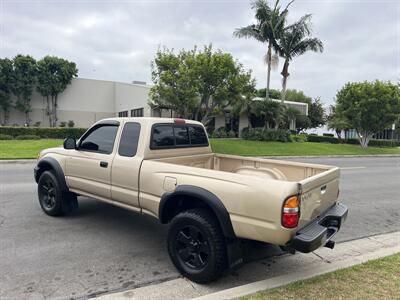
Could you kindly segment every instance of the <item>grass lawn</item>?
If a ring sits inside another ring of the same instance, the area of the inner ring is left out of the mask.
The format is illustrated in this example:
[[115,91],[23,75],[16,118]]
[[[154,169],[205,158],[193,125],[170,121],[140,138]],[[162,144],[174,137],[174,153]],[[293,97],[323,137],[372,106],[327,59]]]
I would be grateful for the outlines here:
[[400,148],[388,148],[368,147],[367,149],[363,149],[358,145],[341,144],[319,143],[313,143],[309,142],[297,143],[294,142],[290,143],[272,142],[250,141],[239,139],[212,139],[211,142],[214,152],[221,153],[248,156],[269,156],[282,155],[286,156],[307,155],[357,155],[380,154],[400,154]]
[[[214,152],[228,154],[248,156],[299,155],[350,155],[373,154],[400,154],[400,148],[383,148],[371,147],[367,149],[363,149],[357,145],[318,143],[310,143],[306,142],[302,143],[289,143],[271,142],[249,141],[238,139],[211,139],[211,144]],[[43,149],[62,145],[62,139],[43,139],[41,140],[0,140],[0,159],[13,159],[36,158],[39,151]]]
[[0,140],[0,159],[21,159],[36,158],[39,152],[43,149],[62,145],[63,140],[59,139],[44,139],[40,140]]
[[306,280],[296,282],[277,288],[263,291],[240,299],[245,300],[280,299],[400,299],[400,252],[398,254],[369,262],[349,268],[336,271],[319,276]]

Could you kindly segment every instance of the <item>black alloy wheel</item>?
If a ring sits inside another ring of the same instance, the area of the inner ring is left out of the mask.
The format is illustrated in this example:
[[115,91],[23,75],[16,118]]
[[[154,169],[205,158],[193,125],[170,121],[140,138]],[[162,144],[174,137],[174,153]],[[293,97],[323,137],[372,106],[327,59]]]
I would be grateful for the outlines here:
[[178,258],[187,266],[196,270],[200,270],[206,266],[210,253],[210,248],[203,232],[198,228],[189,224],[188,226],[182,228],[178,233],[176,237],[175,243],[176,250],[178,254]]

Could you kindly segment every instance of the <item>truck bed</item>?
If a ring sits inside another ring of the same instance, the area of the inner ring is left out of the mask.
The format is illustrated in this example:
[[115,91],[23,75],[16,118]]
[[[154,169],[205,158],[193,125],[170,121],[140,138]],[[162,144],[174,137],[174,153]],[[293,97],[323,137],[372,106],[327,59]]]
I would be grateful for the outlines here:
[[339,178],[340,172],[339,168],[330,166],[269,159],[210,153],[211,154],[203,154],[175,157],[154,159],[155,161],[192,167],[239,174],[246,176],[254,176],[259,179],[284,181],[297,183],[298,188],[298,192],[301,198],[301,213],[300,227],[304,226],[310,221],[320,215],[335,203],[337,199],[339,188]]

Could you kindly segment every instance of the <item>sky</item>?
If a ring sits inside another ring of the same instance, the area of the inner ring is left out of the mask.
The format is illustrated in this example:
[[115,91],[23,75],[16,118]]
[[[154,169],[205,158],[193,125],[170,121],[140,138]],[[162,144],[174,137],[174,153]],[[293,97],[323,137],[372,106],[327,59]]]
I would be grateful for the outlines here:
[[[191,49],[196,45],[200,47],[212,43],[214,48],[231,53],[247,69],[251,69],[259,88],[266,87],[266,66],[263,61],[267,46],[254,40],[234,38],[232,34],[236,28],[252,24],[254,19],[251,2],[246,0],[138,1],[130,0],[108,1],[74,0],[64,1],[0,0],[0,57],[12,57],[18,54],[29,54],[38,60],[46,55],[55,55],[77,62],[78,77],[126,82],[137,80],[151,83],[151,62],[158,48]],[[337,91],[347,82],[379,79],[398,82],[400,77],[400,1],[386,0],[296,0],[289,8],[288,23],[293,22],[308,12],[313,15],[313,35],[324,42],[324,53],[308,53],[290,62],[288,88],[302,90],[311,97],[319,97],[327,105],[333,102]],[[281,89],[281,71],[283,59],[277,69],[272,71],[271,88]],[[281,0],[283,5],[288,2]]]

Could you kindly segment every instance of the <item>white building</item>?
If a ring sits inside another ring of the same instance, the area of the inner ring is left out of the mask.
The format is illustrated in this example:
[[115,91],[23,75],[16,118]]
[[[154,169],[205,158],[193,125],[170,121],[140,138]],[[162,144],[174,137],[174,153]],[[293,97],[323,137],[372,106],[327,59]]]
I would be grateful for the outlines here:
[[[58,96],[58,107],[57,111],[58,119],[58,125],[62,122],[74,121],[76,127],[88,127],[97,121],[104,118],[117,116],[124,117],[130,116],[135,117],[176,117],[175,113],[171,109],[158,107],[150,107],[149,102],[149,93],[151,86],[147,85],[143,82],[126,83],[98,80],[79,78],[74,78],[65,91]],[[32,125],[40,121],[40,127],[49,127],[49,121],[46,112],[46,99],[35,90],[32,96],[31,103],[32,110],[29,115]],[[237,117],[230,114],[229,109],[226,109],[224,114],[215,118],[215,128],[224,127],[237,132],[240,134],[243,128],[248,127],[248,118],[246,114]],[[25,121],[25,114],[15,109],[10,110],[9,125],[24,125]],[[308,115],[308,105],[304,103],[285,101],[285,105],[296,108],[303,114]],[[255,98],[254,101],[261,101],[263,98]],[[279,102],[281,100],[271,100]]]

